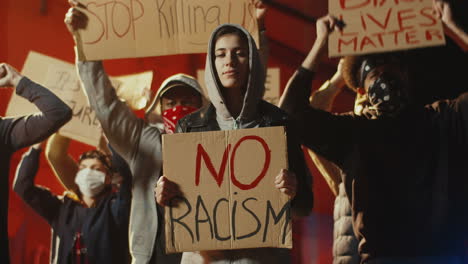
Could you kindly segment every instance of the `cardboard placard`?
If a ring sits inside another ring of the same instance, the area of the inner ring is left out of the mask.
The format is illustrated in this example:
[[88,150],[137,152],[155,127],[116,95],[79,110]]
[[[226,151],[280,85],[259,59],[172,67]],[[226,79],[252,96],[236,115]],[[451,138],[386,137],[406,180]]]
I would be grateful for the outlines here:
[[[277,105],[279,101],[280,95],[280,68],[267,68],[267,74],[265,84],[265,93],[263,97],[264,100],[272,104]],[[205,83],[205,79],[204,75],[206,70],[197,70],[197,79],[205,94],[208,95]]]
[[179,202],[178,207],[169,206],[165,208],[166,252],[170,253],[187,251],[254,248],[267,247],[292,248],[290,212],[290,203],[287,196],[275,188],[274,181],[280,170],[287,168],[287,153],[285,127],[262,128],[163,135],[163,151],[164,175],[179,185],[185,197],[176,198]]
[[441,21],[432,14],[432,0],[385,0],[381,1],[369,0],[329,0],[329,13],[344,21],[345,26],[342,32],[335,31],[330,34],[329,39],[329,56],[332,57],[355,54],[361,54],[390,51],[441,45],[445,45],[445,39]]
[[[94,111],[90,107],[85,94],[81,88],[79,79],[74,64],[63,61],[32,51],[30,51],[23,67],[22,72],[23,75],[51,90],[69,106],[73,109],[73,118],[59,130],[60,134],[75,140],[94,146],[98,145],[101,135],[101,128]],[[36,106],[20,96],[13,94],[10,100],[6,113],[9,116],[20,116],[35,113],[39,111]],[[141,93],[146,89],[150,89],[152,78],[152,72],[146,72],[129,76],[125,76],[121,79],[117,78],[121,86],[127,87],[131,84],[136,84],[139,86],[132,86],[136,93]]]
[[81,10],[90,18],[86,30],[80,30],[77,34],[77,43],[80,59],[85,60],[96,60],[167,55],[175,54],[206,53],[208,41],[212,31],[219,25],[225,23],[240,24],[250,32],[254,38],[258,41],[258,28],[255,17],[255,8],[251,1],[247,0],[121,0],[117,1],[107,0],[80,0],[85,7]]

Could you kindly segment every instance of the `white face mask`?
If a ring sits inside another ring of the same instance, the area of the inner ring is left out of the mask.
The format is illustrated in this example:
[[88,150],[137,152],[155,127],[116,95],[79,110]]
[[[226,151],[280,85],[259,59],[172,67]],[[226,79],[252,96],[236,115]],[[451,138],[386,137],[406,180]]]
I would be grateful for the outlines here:
[[75,182],[78,186],[82,194],[90,197],[94,197],[100,193],[105,187],[105,182],[106,174],[100,171],[88,168],[84,168],[78,172],[76,177]]

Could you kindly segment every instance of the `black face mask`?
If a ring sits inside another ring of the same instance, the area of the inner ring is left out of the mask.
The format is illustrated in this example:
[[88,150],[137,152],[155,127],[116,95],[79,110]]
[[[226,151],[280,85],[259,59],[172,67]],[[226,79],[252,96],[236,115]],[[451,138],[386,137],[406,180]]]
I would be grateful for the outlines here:
[[404,87],[403,88],[404,83],[399,79],[383,72],[368,89],[367,94],[370,106],[369,107],[371,111],[376,111],[373,113],[377,116],[390,116],[394,115],[400,111],[407,103],[407,97],[403,91]]

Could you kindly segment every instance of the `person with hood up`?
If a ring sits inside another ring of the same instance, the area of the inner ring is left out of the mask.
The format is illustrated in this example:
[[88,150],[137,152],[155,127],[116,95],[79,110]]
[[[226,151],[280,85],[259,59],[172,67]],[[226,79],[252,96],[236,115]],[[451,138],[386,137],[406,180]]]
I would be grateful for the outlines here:
[[[466,92],[452,100],[443,100],[424,106],[415,104],[412,92],[412,76],[404,53],[385,53],[345,57],[343,75],[347,85],[362,95],[362,109],[358,110],[361,114],[332,114],[310,106],[306,99],[310,93],[310,81],[314,74],[296,80],[305,80],[309,85],[290,85],[284,96],[283,106],[302,124],[304,145],[338,166],[341,170],[346,193],[352,209],[353,229],[359,241],[359,252],[362,263],[404,264],[409,263],[454,264],[466,263],[467,213],[467,192],[468,188],[466,158],[468,151],[468,96]],[[324,16],[317,21],[317,36],[310,59],[315,62],[310,70],[316,72],[320,60],[326,53],[328,34],[336,29],[337,19],[331,16]],[[461,39],[468,43],[467,34],[454,23],[448,2],[434,1],[434,10],[448,29],[455,29]],[[297,73],[308,75],[304,70]]]
[[180,73],[169,77],[162,83],[149,106],[145,109],[145,118],[148,123],[159,128],[161,132],[170,134],[174,133],[176,124],[179,119],[203,106],[206,102],[206,100],[201,87],[196,79],[186,74]]
[[[292,216],[296,217],[308,215],[312,209],[313,198],[310,174],[305,164],[302,150],[287,114],[275,106],[262,100],[264,89],[265,75],[256,45],[251,35],[242,26],[231,24],[224,24],[217,27],[212,33],[208,49],[205,74],[206,85],[211,103],[199,110],[180,119],[175,132],[179,133],[226,130],[278,126],[285,126],[287,131],[289,170],[282,170],[275,179],[276,187],[292,198]],[[182,263],[290,263],[290,253],[289,249],[265,248],[213,251],[191,252],[183,252]],[[173,197],[181,194],[177,185],[163,175],[158,181],[156,191],[158,204],[166,206],[168,201]]]
[[[39,163],[42,143],[39,143],[30,148],[29,152],[25,153],[18,167],[13,186],[14,191],[35,211],[48,222],[52,230],[52,234],[50,263],[74,263],[78,264],[89,263],[117,263],[126,264],[129,260],[127,231],[131,197],[131,180],[127,167],[119,167],[119,172],[123,179],[118,191],[113,190],[111,182],[113,171],[110,157],[102,151],[92,150],[85,152],[79,157],[78,168],[74,181],[77,186],[76,195],[57,196],[50,191],[34,184],[34,180],[39,168]],[[120,157],[113,154],[113,158],[116,164],[126,164],[119,161]]]
[[61,100],[49,90],[34,82],[22,75],[15,69],[11,66],[5,63],[0,63],[0,89],[5,89],[5,87],[15,87],[15,93],[36,105],[40,112],[24,116],[16,117],[6,117],[0,116],[0,171],[1,189],[0,194],[1,198],[0,215],[0,243],[2,246],[0,250],[0,258],[4,264],[10,262],[8,235],[8,224],[9,179],[10,161],[11,157],[15,151],[43,140],[59,129],[64,124],[70,120],[72,116],[72,110]]

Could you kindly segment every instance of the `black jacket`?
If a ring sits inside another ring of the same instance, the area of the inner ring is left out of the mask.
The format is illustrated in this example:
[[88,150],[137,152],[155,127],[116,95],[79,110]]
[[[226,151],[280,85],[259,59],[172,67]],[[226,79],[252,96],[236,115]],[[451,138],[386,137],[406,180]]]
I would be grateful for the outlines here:
[[[304,145],[338,165],[343,170],[343,181],[352,206],[354,228],[360,242],[359,249],[363,261],[381,257],[456,256],[462,255],[464,251],[464,240],[467,236],[468,189],[468,164],[466,160],[468,153],[468,93],[463,94],[454,100],[439,101],[431,105],[421,106],[409,106],[396,117],[371,120],[351,114],[343,115],[332,114],[310,107],[307,99],[310,92],[310,85],[294,84],[297,89],[291,89],[286,103],[289,113],[296,117],[302,126]],[[312,78],[309,73],[308,77],[295,79],[305,83],[309,82],[308,78]],[[299,69],[296,74],[307,74],[305,69]]]
[[32,149],[25,154],[19,167],[14,185],[14,191],[34,210],[50,224],[53,233],[50,259],[51,263],[73,263],[71,255],[75,240],[75,232],[81,231],[83,242],[86,247],[90,263],[128,263],[128,222],[131,199],[131,190],[130,175],[120,172],[124,179],[118,192],[110,194],[100,200],[94,208],[86,208],[80,203],[66,196],[61,199],[46,189],[34,185],[34,179],[38,169],[40,151]]
[[10,161],[10,157],[16,150],[41,141],[48,137],[64,124],[70,120],[72,116],[72,111],[67,105],[51,92],[47,89],[31,81],[24,76],[16,87],[16,93],[36,105],[42,113],[20,117],[0,117],[0,221],[0,258],[0,262],[5,263],[9,263],[9,254],[7,224],[8,216],[9,175]]

